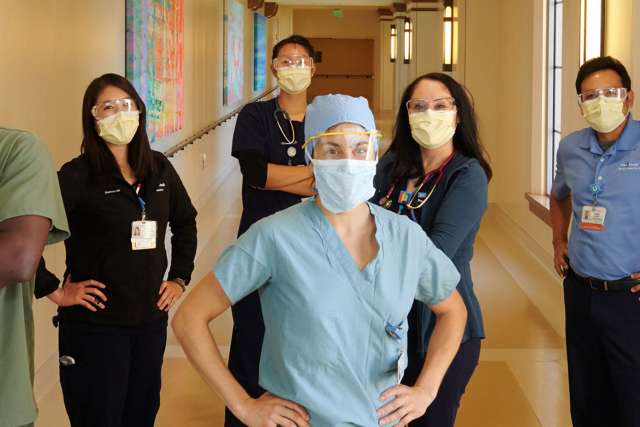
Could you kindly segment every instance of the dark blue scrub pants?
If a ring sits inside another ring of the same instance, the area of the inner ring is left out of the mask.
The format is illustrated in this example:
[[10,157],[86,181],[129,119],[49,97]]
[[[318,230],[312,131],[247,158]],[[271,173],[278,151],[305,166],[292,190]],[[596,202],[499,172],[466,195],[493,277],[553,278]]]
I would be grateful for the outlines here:
[[[262,395],[266,391],[258,385],[259,375],[259,365],[264,333],[264,324],[258,292],[254,292],[231,307],[234,321],[228,367],[230,371],[251,397],[256,398]],[[225,427],[244,427],[245,425],[234,416],[229,410],[225,407]]]
[[71,366],[60,365],[60,379],[66,408],[72,427],[153,427],[160,404],[161,372],[167,334],[167,316],[139,327],[102,326],[63,321],[59,324],[59,354],[69,356],[75,360],[75,364]]
[[[429,407],[425,415],[410,423],[410,427],[453,427],[454,425],[461,398],[470,379],[479,361],[481,338],[473,338],[461,344],[461,345],[444,378],[436,398]],[[409,363],[402,383],[409,386],[413,386],[417,380],[424,364],[424,356],[409,351]]]
[[564,281],[567,351],[569,374],[571,413],[574,427],[640,427],[640,306],[639,295],[628,292],[605,292],[593,290],[569,273]]

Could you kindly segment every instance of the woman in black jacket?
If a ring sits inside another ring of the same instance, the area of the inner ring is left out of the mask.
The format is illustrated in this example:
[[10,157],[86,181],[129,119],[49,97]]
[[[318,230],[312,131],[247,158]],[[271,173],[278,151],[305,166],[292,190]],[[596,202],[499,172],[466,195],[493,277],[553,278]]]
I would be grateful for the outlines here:
[[[379,163],[375,183],[377,191],[374,201],[391,210],[406,215],[421,225],[434,244],[452,260],[462,276],[457,288],[465,303],[468,313],[468,319],[462,344],[444,379],[436,398],[423,417],[411,423],[412,426],[453,427],[460,400],[479,360],[480,344],[484,331],[480,306],[474,292],[470,268],[474,242],[487,204],[487,186],[492,172],[479,139],[475,114],[468,92],[451,77],[440,73],[432,73],[420,77],[410,84],[404,92],[395,125],[393,141],[389,151]],[[408,366],[403,382],[411,387],[418,377],[426,352],[426,345],[435,324],[435,317],[424,304],[415,301],[409,316]]]
[[[167,312],[184,291],[193,271],[196,248],[196,212],[179,177],[168,160],[161,154],[151,150],[146,130],[146,107],[133,87],[122,75],[106,74],[94,80],[87,89],[83,101],[83,131],[82,154],[64,165],[59,172],[59,180],[72,236],[66,242],[66,269],[64,285],[58,288],[59,281],[41,264],[37,278],[36,297],[47,296],[58,305],[60,376],[66,409],[73,427],[153,426],[160,401],[161,369],[166,342]],[[167,256],[164,243],[167,224],[171,227],[171,264],[166,282]]]

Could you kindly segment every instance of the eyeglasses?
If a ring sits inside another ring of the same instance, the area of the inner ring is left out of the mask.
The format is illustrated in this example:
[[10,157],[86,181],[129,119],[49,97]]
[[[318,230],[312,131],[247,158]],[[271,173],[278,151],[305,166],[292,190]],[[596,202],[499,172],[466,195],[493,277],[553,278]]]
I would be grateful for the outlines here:
[[289,57],[278,57],[273,59],[272,64],[276,70],[284,68],[296,67],[298,68],[309,67],[313,67],[313,59],[307,56],[293,56]]
[[433,111],[452,111],[456,109],[455,99],[452,97],[441,97],[443,98],[425,99],[413,99],[409,100],[406,104],[407,109],[409,113],[417,113],[426,112],[429,108]]
[[382,135],[377,131],[369,132],[328,132],[317,135],[308,139],[304,146],[309,156],[315,159],[328,160],[348,159],[361,160],[376,160],[380,137]]
[[92,107],[91,113],[95,118],[100,119],[108,117],[122,111],[130,112],[133,111],[138,111],[135,101],[131,98],[122,98],[118,99],[109,100],[105,101]]
[[609,87],[611,88],[601,88],[584,92],[578,95],[578,99],[579,103],[583,103],[597,99],[601,96],[609,100],[625,100],[627,97],[627,88]]

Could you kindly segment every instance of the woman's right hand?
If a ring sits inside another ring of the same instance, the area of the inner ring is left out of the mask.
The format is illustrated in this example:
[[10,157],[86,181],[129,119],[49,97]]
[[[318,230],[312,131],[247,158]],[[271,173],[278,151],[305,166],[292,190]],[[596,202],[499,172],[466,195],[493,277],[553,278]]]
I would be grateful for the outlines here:
[[99,309],[104,309],[107,298],[105,294],[99,289],[103,289],[107,288],[104,284],[94,280],[88,280],[80,282],[72,282],[70,274],[61,288],[49,296],[57,305],[64,307],[76,305],[80,305],[95,313]]
[[303,407],[293,402],[279,398],[269,393],[265,393],[256,399],[249,398],[245,401],[240,411],[238,418],[245,424],[250,427],[310,427],[309,420],[309,415]]

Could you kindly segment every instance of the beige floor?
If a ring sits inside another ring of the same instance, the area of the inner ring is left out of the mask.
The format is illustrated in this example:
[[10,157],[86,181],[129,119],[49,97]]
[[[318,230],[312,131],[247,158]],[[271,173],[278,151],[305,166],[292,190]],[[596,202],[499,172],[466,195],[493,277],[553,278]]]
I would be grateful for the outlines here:
[[[456,427],[563,427],[571,425],[568,412],[566,365],[562,339],[539,308],[528,298],[525,290],[548,277],[524,251],[513,250],[517,245],[505,237],[490,211],[485,220],[477,243],[473,266],[477,292],[483,308],[488,338],[484,341],[480,363],[463,399]],[[221,426],[224,412],[222,403],[200,379],[184,358],[166,358],[163,373],[162,403],[156,425],[161,427],[186,426],[192,427]],[[214,237],[202,252],[194,277],[199,277],[206,272],[223,248],[234,239],[241,207],[236,196],[231,208],[217,223]],[[36,427],[56,427],[67,426],[59,385],[40,402],[40,416]],[[230,318],[227,314],[216,326],[218,342],[227,341]]]

